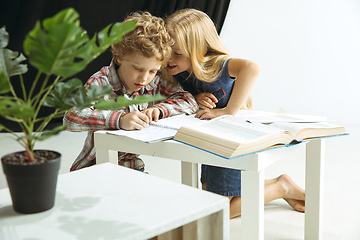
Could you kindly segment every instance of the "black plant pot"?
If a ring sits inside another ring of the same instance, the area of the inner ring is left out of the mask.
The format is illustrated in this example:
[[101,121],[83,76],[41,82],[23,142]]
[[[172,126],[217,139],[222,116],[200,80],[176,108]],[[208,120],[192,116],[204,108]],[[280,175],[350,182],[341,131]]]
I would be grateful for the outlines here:
[[1,158],[4,173],[5,173],[13,204],[13,208],[16,212],[29,214],[32,213],[42,212],[51,209],[54,205],[58,172],[60,167],[61,154],[50,150],[46,150],[54,153],[59,156],[54,159],[37,164],[25,165],[15,165],[7,163],[4,160],[9,154]]

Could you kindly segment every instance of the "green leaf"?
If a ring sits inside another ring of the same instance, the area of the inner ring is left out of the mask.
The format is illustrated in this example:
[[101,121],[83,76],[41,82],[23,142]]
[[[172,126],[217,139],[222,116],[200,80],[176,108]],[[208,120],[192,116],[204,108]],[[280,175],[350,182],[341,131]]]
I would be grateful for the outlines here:
[[[86,31],[79,26],[78,14],[74,9],[70,8],[60,12],[53,17],[43,20],[42,25],[38,22],[34,28],[27,36],[24,42],[24,51],[28,58],[30,64],[48,75],[54,74],[63,77],[69,77],[83,70],[88,64],[111,46],[111,44],[118,42],[125,33],[130,30],[134,23],[130,23],[123,26],[119,23],[111,24],[102,30],[90,40]],[[95,43],[98,39],[98,45]]]
[[59,126],[49,131],[45,131],[40,134],[40,136],[36,136],[35,139],[36,140],[42,141],[47,139],[53,136],[57,135],[61,132],[65,130],[66,130],[67,125],[66,127],[66,125],[63,125]]
[[62,111],[71,109],[72,105],[66,103],[66,98],[70,98],[74,95],[73,93],[74,91],[84,85],[82,83],[79,79],[75,78],[70,80],[66,82],[61,82],[55,85],[54,88],[49,94],[45,100],[43,104],[45,106],[56,108]]
[[9,35],[6,30],[5,26],[4,26],[0,28],[0,47],[1,49],[5,48],[8,44],[9,40]]
[[8,93],[10,90],[10,82],[9,78],[7,78],[4,72],[0,72],[0,94]]
[[[26,45],[29,48],[24,51],[28,55],[29,63],[39,70],[48,75],[55,74],[64,77],[68,77],[82,71],[87,65],[86,61],[77,59],[76,51],[82,47],[89,39],[85,31],[75,24],[71,23],[61,24],[52,26],[46,31],[42,29],[34,38],[27,37],[24,42],[24,50]],[[88,52],[92,52],[89,48]],[[35,30],[36,33],[39,30]]]
[[109,101],[103,100],[98,102],[94,107],[99,110],[116,109],[120,109],[127,106],[151,102],[159,101],[165,99],[165,97],[160,95],[154,95],[156,96],[148,95],[143,95],[133,99],[128,99],[122,96],[118,97],[115,101]]
[[37,135],[33,134],[22,136],[18,138],[18,142],[20,140],[27,139],[30,141],[42,141],[52,137],[53,136],[57,135],[61,132],[65,130],[67,126],[65,125],[61,125],[49,131],[44,131],[41,133]]
[[112,86],[102,86],[90,85],[86,93],[85,87],[80,88],[78,92],[78,94],[70,96],[66,99],[65,98],[65,103],[69,105],[74,106],[76,110],[80,111],[85,108],[87,108],[93,106],[95,102],[101,100],[104,95],[110,95],[112,92]]
[[8,33],[6,31],[4,26],[0,30],[0,73],[4,73],[4,74],[8,79],[12,76],[22,74],[26,72],[27,72],[27,65],[25,64],[19,64],[22,62],[26,59],[23,54],[18,55],[20,54],[18,52],[14,52],[8,49],[5,49],[8,43],[9,37]]
[[[95,58],[111,46],[111,44],[116,43],[120,41],[122,36],[124,35],[135,28],[137,21],[138,20],[133,20],[135,21],[130,21],[125,24],[119,22],[112,25],[111,24],[106,27],[93,37],[91,41],[92,46],[96,54]],[[98,46],[96,43],[96,36],[98,41]]]
[[3,97],[0,101],[0,115],[5,116],[10,116],[24,120],[27,120],[31,118],[35,115],[35,111],[33,107],[23,103],[14,101],[12,97]]

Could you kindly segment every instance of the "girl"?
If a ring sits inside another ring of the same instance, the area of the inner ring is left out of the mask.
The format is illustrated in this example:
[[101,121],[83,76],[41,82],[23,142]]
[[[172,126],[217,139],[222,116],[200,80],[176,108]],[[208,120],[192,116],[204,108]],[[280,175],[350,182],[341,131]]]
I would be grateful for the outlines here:
[[[195,116],[201,119],[210,119],[223,115],[234,115],[241,109],[252,109],[250,94],[259,74],[259,66],[251,61],[231,57],[229,50],[223,44],[211,19],[203,12],[193,9],[183,9],[174,13],[166,19],[166,27],[170,35],[176,41],[172,48],[172,55],[168,62],[164,77],[178,81],[185,90],[193,94],[201,110]],[[237,170],[205,165],[202,165],[201,181],[203,189],[229,197],[230,203],[230,218],[241,215],[241,171]],[[282,175],[275,179],[265,181],[265,203],[282,197],[296,210],[304,212],[305,208],[305,191],[299,187],[286,175]]]

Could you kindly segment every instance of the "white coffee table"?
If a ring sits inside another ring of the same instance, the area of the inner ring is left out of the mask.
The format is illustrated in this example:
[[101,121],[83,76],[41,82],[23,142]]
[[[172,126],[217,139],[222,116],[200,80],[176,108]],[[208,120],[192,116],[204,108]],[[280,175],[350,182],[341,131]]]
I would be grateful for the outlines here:
[[54,208],[45,212],[27,215],[17,213],[13,211],[8,188],[0,190],[0,239],[12,240],[19,239],[55,240],[90,239],[148,239],[158,236],[158,239],[169,239],[171,235],[183,236],[179,239],[229,239],[229,203],[227,198],[188,186],[170,181],[109,163],[104,163],[73,172],[60,175],[58,180],[56,200]]

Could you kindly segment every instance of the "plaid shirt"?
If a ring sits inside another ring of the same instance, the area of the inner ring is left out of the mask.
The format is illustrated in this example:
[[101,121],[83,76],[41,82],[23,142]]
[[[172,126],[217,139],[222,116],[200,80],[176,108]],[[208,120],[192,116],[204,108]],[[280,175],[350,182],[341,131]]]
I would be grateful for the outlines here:
[[[94,144],[94,133],[96,130],[113,129],[120,129],[119,124],[120,116],[124,113],[135,111],[137,109],[141,111],[151,107],[157,107],[160,111],[160,118],[164,118],[185,113],[190,114],[194,113],[198,110],[198,106],[194,98],[189,92],[185,92],[179,85],[175,85],[162,79],[160,75],[156,75],[150,83],[138,91],[131,94],[127,93],[125,88],[118,77],[115,64],[111,61],[110,66],[103,67],[86,82],[87,90],[90,85],[98,85],[102,86],[109,85],[113,86],[113,91],[111,95],[104,96],[104,99],[108,100],[119,96],[123,96],[129,99],[133,99],[140,95],[153,95],[160,94],[168,98],[159,102],[153,102],[129,106],[129,107],[116,110],[104,110],[100,111],[92,107],[80,111],[71,110],[66,112],[63,120],[64,124],[68,124],[67,130],[75,132],[84,131],[89,131],[82,150],[72,165],[70,171],[76,170],[96,164],[95,158],[96,154]],[[140,169],[145,166],[144,162],[140,159],[138,154],[118,152],[118,164],[134,169]]]

